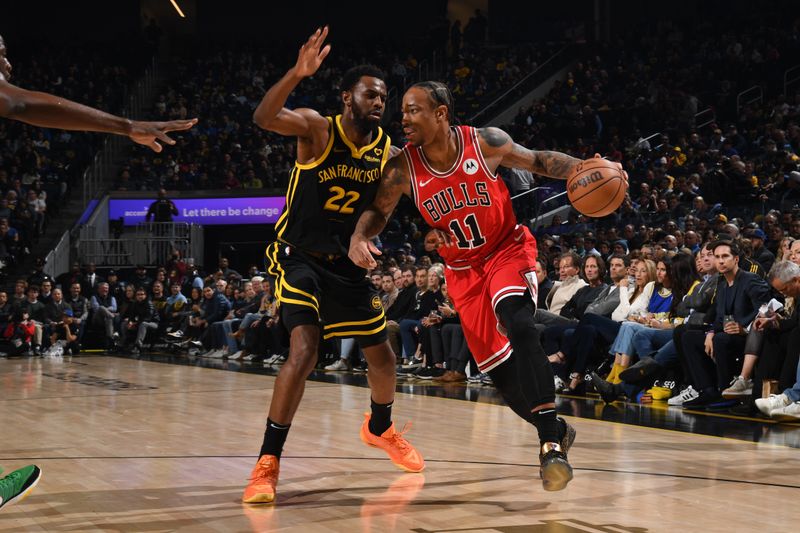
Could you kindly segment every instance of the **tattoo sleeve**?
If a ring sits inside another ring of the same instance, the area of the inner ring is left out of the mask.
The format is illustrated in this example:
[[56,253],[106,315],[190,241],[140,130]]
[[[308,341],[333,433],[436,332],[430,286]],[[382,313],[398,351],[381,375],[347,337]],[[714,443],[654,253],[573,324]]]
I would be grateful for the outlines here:
[[482,128],[478,129],[479,134],[488,145],[493,148],[498,148],[512,142],[510,136],[504,131],[498,128],[492,127]]
[[403,156],[397,156],[389,160],[385,166],[382,179],[374,201],[361,215],[357,223],[354,233],[354,237],[370,239],[378,235],[384,228],[403,194],[410,195],[410,179],[405,169],[406,164]]
[[530,170],[535,173],[555,178],[566,179],[573,173],[575,166],[581,162],[581,160],[560,152],[550,151],[533,151],[533,162]]
[[550,151],[534,151],[514,142],[506,132],[498,128],[490,127],[477,130],[486,145],[484,154],[488,159],[498,156],[500,165],[510,168],[525,169],[537,174],[553,178],[565,179],[573,173],[575,166],[582,161],[560,152]]

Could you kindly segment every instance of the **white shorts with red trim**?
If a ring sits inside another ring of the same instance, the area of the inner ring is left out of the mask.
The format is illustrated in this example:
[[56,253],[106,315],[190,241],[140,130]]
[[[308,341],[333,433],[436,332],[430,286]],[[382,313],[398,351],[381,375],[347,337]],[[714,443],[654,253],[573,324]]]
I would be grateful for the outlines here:
[[538,287],[535,271],[537,253],[536,242],[526,227],[517,226],[511,236],[493,252],[489,259],[479,264],[473,262],[469,267],[447,268],[446,275],[449,295],[453,300],[459,315],[464,333],[471,352],[481,372],[491,370],[509,358],[512,352],[511,345],[499,323],[495,310],[500,302],[508,297],[529,294],[535,304],[537,300]]

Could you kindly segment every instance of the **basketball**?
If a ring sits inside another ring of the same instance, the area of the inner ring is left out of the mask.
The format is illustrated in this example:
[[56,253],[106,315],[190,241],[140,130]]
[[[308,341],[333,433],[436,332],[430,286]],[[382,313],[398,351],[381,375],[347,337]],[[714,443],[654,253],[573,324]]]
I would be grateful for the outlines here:
[[584,215],[591,217],[603,217],[615,211],[622,203],[627,191],[627,183],[619,164],[597,157],[585,160],[579,165],[574,175],[567,179],[567,192],[569,200],[573,207]]

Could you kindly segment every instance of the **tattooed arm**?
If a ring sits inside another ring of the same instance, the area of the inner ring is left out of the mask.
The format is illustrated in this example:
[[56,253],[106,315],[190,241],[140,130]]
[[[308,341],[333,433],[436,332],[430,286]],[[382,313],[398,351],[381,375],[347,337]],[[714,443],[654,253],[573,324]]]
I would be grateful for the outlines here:
[[530,170],[533,173],[553,178],[566,179],[573,174],[576,166],[581,160],[559,152],[551,151],[536,151],[530,150],[514,142],[506,132],[498,128],[490,127],[478,129],[482,152],[490,169],[494,172],[498,166]]
[[369,269],[374,268],[377,264],[371,254],[381,255],[380,251],[372,244],[371,239],[379,234],[385,226],[403,194],[411,195],[410,179],[405,158],[400,155],[390,158],[384,167],[380,185],[373,203],[361,215],[351,238],[348,256],[356,265]]

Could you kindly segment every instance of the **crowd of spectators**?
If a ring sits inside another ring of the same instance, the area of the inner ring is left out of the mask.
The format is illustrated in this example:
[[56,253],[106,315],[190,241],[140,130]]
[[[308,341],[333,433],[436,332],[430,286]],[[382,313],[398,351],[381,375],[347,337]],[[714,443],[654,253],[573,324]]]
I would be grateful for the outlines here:
[[[583,159],[598,153],[623,164],[630,177],[630,191],[619,211],[602,219],[588,219],[573,211],[537,227],[539,292],[537,317],[545,349],[556,371],[558,391],[578,395],[595,389],[606,401],[668,399],[675,405],[771,414],[772,408],[792,411],[793,394],[762,397],[762,382],[778,381],[781,388],[792,388],[797,360],[785,347],[793,345],[797,315],[793,302],[799,277],[791,265],[800,261],[792,243],[800,241],[800,93],[776,91],[774,76],[798,50],[798,30],[765,11],[763,24],[701,24],[690,32],[665,20],[646,32],[634,30],[616,42],[597,46],[542,98],[523,108],[506,128],[516,141],[533,149],[555,149]],[[36,315],[29,335],[22,315],[11,313],[5,333],[20,334],[36,353],[62,337],[68,349],[79,349],[86,324],[104,331],[105,348],[138,351],[154,339],[200,356],[280,363],[287,346],[267,280],[253,267],[245,277],[229,271],[227,263],[208,277],[174,260],[149,279],[143,271],[124,284],[110,273],[107,287],[75,283],[81,268],[55,284],[65,291],[71,316],[45,280],[19,280],[10,304]],[[153,119],[204,118],[171,149],[156,155],[137,147],[115,185],[118,190],[284,188],[293,162],[294,141],[259,129],[250,120],[266,89],[280,77],[294,52],[212,43],[175,57],[174,75],[154,106]],[[434,379],[445,382],[486,381],[470,364],[456,309],[448,299],[442,261],[412,205],[404,199],[378,242],[384,253],[371,277],[383,300],[400,374],[412,379]],[[461,37],[454,25],[443,75],[453,90],[461,114],[520,79],[554,51],[546,47],[482,48],[475,27]],[[335,87],[345,66],[368,61],[383,67],[397,91],[413,80],[419,59],[390,46],[365,49],[342,46],[287,102],[288,107],[309,106],[326,113],[337,113],[341,106]],[[364,362],[350,338],[325,351],[342,355],[334,361],[324,361],[328,370],[364,369]],[[500,170],[513,195],[542,185],[549,195],[562,189],[529,173]],[[516,202],[520,222],[529,224],[541,195]],[[765,98],[737,105],[736,95],[755,84],[762,87]],[[737,293],[726,309],[713,294]],[[389,131],[399,131],[396,117],[389,116]],[[46,312],[34,307],[38,300],[48,300]],[[772,298],[784,307],[763,309]],[[84,312],[78,303],[82,293],[88,296]]]
[[[0,126],[0,261],[5,266],[13,266],[20,263],[30,251],[32,245],[45,230],[49,214],[56,212],[75,187],[100,146],[102,137],[98,135],[40,128],[17,121],[1,121]],[[143,70],[144,62],[132,46],[129,57],[125,55],[126,47],[115,48],[113,55],[107,48],[77,43],[73,45],[39,43],[30,47],[15,47],[13,53],[13,83],[30,90],[41,90],[101,109],[116,113],[121,111],[131,82]]]
[[[41,262],[27,277],[16,279],[13,293],[0,292],[0,353],[7,355],[40,355],[55,347],[74,355],[86,347],[135,353],[159,343],[163,347],[203,356],[253,360],[282,353],[283,336],[278,324],[270,283],[252,266],[244,276],[229,266],[227,258],[221,258],[217,268],[206,274],[192,262],[183,260],[177,252],[161,267],[149,270],[141,265],[129,272],[98,271],[92,262],[83,267],[78,263],[54,279],[44,273]],[[244,328],[237,327],[242,320],[246,320]]]
[[[150,119],[157,120],[202,117],[197,126],[177,139],[177,144],[159,155],[136,146],[131,158],[122,168],[114,185],[115,191],[138,190],[245,189],[281,189],[285,187],[294,158],[295,140],[262,130],[252,123],[252,115],[267,89],[284,74],[296,56],[296,49],[285,44],[273,46],[205,42],[194,44],[174,53],[172,63],[163,67],[171,74],[166,86],[157,97]],[[310,107],[324,114],[341,113],[341,94],[336,90],[344,70],[357,63],[374,63],[386,72],[390,96],[386,118],[386,128],[397,143],[403,143],[398,108],[404,88],[419,79],[421,62],[425,60],[432,69],[431,60],[409,51],[407,47],[389,43],[365,46],[341,43],[314,76],[305,80],[288,98],[287,108]],[[552,54],[554,46],[494,46],[487,50],[483,43],[470,36],[456,54],[440,55],[436,73],[424,72],[451,81],[454,93],[459,95],[457,112],[462,117],[475,112],[484,102],[514,83]]]

